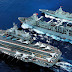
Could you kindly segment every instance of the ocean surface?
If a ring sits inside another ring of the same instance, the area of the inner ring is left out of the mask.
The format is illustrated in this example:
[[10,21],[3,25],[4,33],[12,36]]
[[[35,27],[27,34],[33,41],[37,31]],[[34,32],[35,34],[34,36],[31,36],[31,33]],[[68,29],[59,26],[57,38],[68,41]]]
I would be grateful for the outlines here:
[[[32,15],[34,13],[38,13],[38,16],[42,15],[41,14],[41,12],[39,12],[39,9],[43,9],[56,10],[61,6],[64,6],[62,7],[64,11],[72,13],[72,1],[70,0],[0,0],[0,29],[4,29],[5,30],[10,28],[13,27],[13,22],[15,22],[18,26],[19,28],[21,24],[19,20],[18,21],[18,17],[28,17]],[[9,57],[8,59],[8,56],[3,54],[0,54],[0,72],[72,72],[72,45],[69,43],[64,42],[60,42],[52,40],[51,46],[52,45],[57,47],[61,50],[62,54],[62,59],[60,61],[62,62],[66,62],[70,64],[71,64],[69,68],[69,65],[66,69],[66,66],[65,68],[57,67],[47,68],[38,66],[38,65],[31,63],[27,63],[20,61],[17,60],[12,58],[13,57]]]

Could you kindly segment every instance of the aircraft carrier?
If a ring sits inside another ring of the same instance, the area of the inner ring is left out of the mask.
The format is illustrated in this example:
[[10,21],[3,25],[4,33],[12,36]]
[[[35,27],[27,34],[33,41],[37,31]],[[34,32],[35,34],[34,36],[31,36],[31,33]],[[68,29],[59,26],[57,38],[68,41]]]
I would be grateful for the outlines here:
[[27,32],[26,32],[23,30],[18,30],[18,28],[16,24],[12,24],[14,25],[13,28],[12,28],[5,30],[0,30],[0,52],[11,56],[18,59],[23,61],[24,62],[31,62],[44,67],[52,67],[60,58],[62,53],[61,53],[59,49],[57,49],[57,47],[52,46],[48,44],[43,43],[39,41],[35,43],[34,40],[34,38],[32,38],[31,34]]
[[69,12],[65,12],[61,9],[63,8],[61,6],[58,10],[54,11],[49,10],[39,9],[39,10],[46,15],[44,16],[50,20],[48,21],[47,22],[43,20],[43,16],[42,15],[39,19],[37,15],[39,14],[36,13],[32,15],[32,16],[28,18],[24,17],[20,17],[18,18],[22,23],[21,27],[22,25],[22,28],[26,28],[24,27],[29,28],[30,28],[37,32],[38,33],[43,34],[47,34],[45,35],[49,36],[58,41],[62,41],[71,43],[72,45],[72,14],[68,13]]

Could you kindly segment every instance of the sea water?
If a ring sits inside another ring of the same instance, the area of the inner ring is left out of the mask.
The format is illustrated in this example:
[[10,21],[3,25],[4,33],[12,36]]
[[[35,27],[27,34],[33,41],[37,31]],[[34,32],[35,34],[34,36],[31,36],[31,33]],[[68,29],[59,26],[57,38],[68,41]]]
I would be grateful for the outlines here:
[[[18,17],[28,17],[32,15],[33,13],[37,13],[39,14],[38,16],[42,15],[41,14],[41,12],[39,12],[39,9],[44,9],[55,10],[59,8],[61,6],[63,6],[63,10],[67,11],[71,13],[72,11],[72,3],[71,5],[72,1],[70,0],[0,0],[0,29],[8,29],[12,27],[13,26],[13,22],[17,23],[17,24],[20,28],[20,20],[19,22]],[[69,66],[68,69],[61,67],[53,67],[49,69],[50,68],[47,68],[41,67],[35,64],[31,63],[26,63],[13,59],[15,60],[11,61],[13,58],[10,57],[7,59],[8,56],[4,56],[2,53],[0,56],[0,72],[53,72],[51,71],[60,72],[72,72],[70,69],[72,66]],[[54,43],[54,41],[53,39],[51,45],[53,45],[57,47],[61,50],[62,54],[62,58],[63,57],[60,61],[70,63],[68,64],[72,64],[72,45],[70,43],[66,43],[61,41],[62,42],[58,42],[58,41]],[[45,42],[45,39],[44,40]]]

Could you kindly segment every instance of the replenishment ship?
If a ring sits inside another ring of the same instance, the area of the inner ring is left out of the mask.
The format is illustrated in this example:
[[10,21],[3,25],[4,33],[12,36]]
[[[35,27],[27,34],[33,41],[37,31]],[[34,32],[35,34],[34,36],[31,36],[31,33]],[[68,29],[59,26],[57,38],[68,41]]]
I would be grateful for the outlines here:
[[44,13],[46,18],[49,18],[49,21],[47,21],[49,22],[43,21],[43,17],[42,15],[39,19],[37,15],[39,14],[36,13],[32,15],[32,16],[28,18],[24,17],[19,17],[18,19],[22,22],[22,26],[21,24],[22,28],[26,28],[25,27],[27,28],[31,28],[38,33],[45,34],[48,36],[49,36],[58,41],[62,41],[71,43],[72,45],[72,14],[68,13],[69,12],[65,12],[61,9],[63,8],[61,6],[58,10],[54,11],[46,10],[42,9],[38,9],[43,13]]
[[59,49],[57,49],[57,47],[52,46],[48,44],[43,43],[39,41],[38,42],[34,42],[34,39],[29,32],[25,32],[24,30],[19,30],[16,24],[12,24],[14,25],[13,28],[12,28],[5,30],[0,30],[0,52],[8,55],[23,61],[24,62],[31,62],[44,67],[52,67],[55,63],[56,65],[56,63],[60,58],[62,53],[61,53]]

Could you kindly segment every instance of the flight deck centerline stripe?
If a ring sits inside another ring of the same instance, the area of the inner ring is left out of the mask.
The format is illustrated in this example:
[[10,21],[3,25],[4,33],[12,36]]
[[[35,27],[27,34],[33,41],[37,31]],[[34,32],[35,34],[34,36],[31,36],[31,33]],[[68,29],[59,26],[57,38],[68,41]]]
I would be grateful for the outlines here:
[[[54,51],[57,52],[57,51],[53,46]],[[47,51],[43,51],[45,52],[50,53]],[[49,52],[51,53],[53,53],[53,52]],[[36,49],[39,50],[41,49]],[[40,50],[42,51],[44,50]],[[4,41],[4,40],[3,39],[3,41]],[[7,42],[8,42],[8,41],[7,40]],[[22,44],[22,46],[23,46],[23,45]],[[31,48],[32,48],[32,47],[31,46]],[[34,47],[34,49],[35,49],[35,48]]]
[[[1,50],[4,50],[10,51],[15,53],[15,51],[12,51],[3,47],[0,47]],[[37,59],[46,61],[48,60],[38,57],[36,57]],[[28,53],[27,55],[29,55]],[[5,51],[3,51],[3,52],[4,52]],[[30,54],[30,56],[31,56],[31,55]]]
[[16,51],[11,51],[11,49],[7,49],[3,47],[0,47],[0,49],[8,50],[9,51],[14,52]]
[[[0,47],[0,49],[4,49],[12,52],[17,52],[15,51],[11,51],[11,49],[3,48],[5,47]],[[41,59],[42,59],[44,58],[39,58]],[[28,53],[27,55],[29,55]],[[40,57],[36,57],[38,58]],[[45,58],[44,60],[46,60]],[[37,52],[37,54],[38,54],[38,53]],[[30,56],[31,56],[31,55],[30,54]]]
[[0,40],[0,41],[5,42],[16,45],[24,47],[35,50],[47,53],[51,53],[53,52],[48,52],[37,49],[30,47],[22,45],[20,45],[15,43],[7,42],[9,41]]
[[[44,56],[43,54],[39,54]],[[3,44],[3,45],[6,45],[6,44]],[[27,51],[27,50],[24,50],[24,51]],[[38,53],[35,53],[35,54],[38,54]],[[6,48],[5,49],[6,49]],[[32,53],[33,53],[33,52]],[[46,55],[45,55],[46,56]]]
[[[8,50],[9,51],[13,52],[15,51],[11,51],[10,49],[3,48],[5,47],[0,47],[2,49]],[[47,59],[39,58],[41,57],[36,57],[36,58],[44,60],[45,60]]]
[[[8,42],[9,41],[0,40],[0,41],[5,42],[16,45],[29,48],[32,49],[43,52],[47,53],[51,53],[50,52],[46,52],[41,50],[30,47],[25,46],[14,43]],[[42,59],[43,59],[43,58],[42,57]]]
[[0,48],[2,48],[6,50],[10,50],[10,51],[12,50],[7,48],[1,47]]

